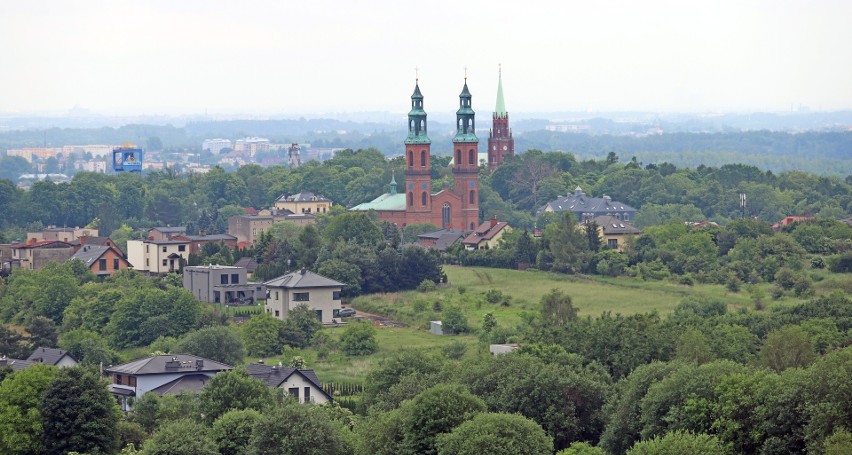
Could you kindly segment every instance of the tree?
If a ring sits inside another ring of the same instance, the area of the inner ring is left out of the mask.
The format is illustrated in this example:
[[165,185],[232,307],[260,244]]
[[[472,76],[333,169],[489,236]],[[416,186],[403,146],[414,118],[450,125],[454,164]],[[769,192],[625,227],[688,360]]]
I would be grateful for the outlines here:
[[541,313],[542,317],[542,321],[546,324],[554,326],[563,326],[572,321],[576,320],[578,310],[573,306],[571,297],[564,294],[561,290],[555,289],[551,289],[551,291],[544,295],[541,300],[542,308]]
[[30,323],[26,328],[27,331],[30,335],[30,345],[33,347],[57,347],[57,332],[56,327],[51,319],[39,316],[37,316],[32,319]]
[[443,310],[442,317],[442,323],[444,328],[451,333],[459,334],[468,332],[470,330],[467,319],[461,309],[456,306],[451,306]]
[[231,365],[241,364],[246,354],[246,349],[242,340],[233,328],[222,326],[203,328],[185,335],[175,346],[175,352],[189,353]]
[[249,376],[245,369],[241,368],[220,373],[211,378],[199,396],[200,409],[206,422],[212,422],[230,410],[252,409],[262,411],[268,408],[274,401],[274,392],[262,382]]
[[674,431],[663,436],[636,443],[627,453],[627,455],[656,455],[679,454],[704,455],[723,455],[729,452],[717,437],[701,433],[697,434],[680,431]]
[[247,350],[249,355],[256,356],[265,357],[281,353],[280,332],[284,326],[284,323],[278,319],[264,313],[253,317],[242,326],[241,333]]
[[119,443],[117,425],[121,415],[118,405],[107,389],[105,380],[101,379],[96,372],[80,367],[73,367],[60,370],[49,386],[39,407],[42,417],[44,431],[42,441],[46,453],[60,453],[77,452],[94,454],[109,454],[115,452]]
[[253,409],[246,409],[244,410],[235,410],[227,412],[221,416],[214,422],[210,432],[210,438],[216,445],[220,455],[248,455],[248,445],[252,432],[253,427],[261,420],[262,416],[259,412]]
[[66,351],[81,364],[90,365],[108,365],[117,363],[120,359],[119,355],[110,348],[106,340],[96,333],[89,330],[81,329],[76,329],[65,333],[60,340],[59,346]]
[[285,330],[298,331],[301,337],[305,342],[301,345],[295,347],[305,347],[311,344],[316,334],[322,327],[322,323],[316,315],[316,311],[306,304],[299,304],[290,310],[285,321]]
[[142,454],[147,455],[218,455],[219,451],[213,441],[208,438],[208,429],[203,425],[188,418],[164,424],[145,444]]
[[43,432],[43,424],[39,406],[58,371],[57,368],[44,365],[36,365],[17,372],[0,382],[0,453],[13,455],[38,453],[42,451],[41,439]]
[[439,455],[478,455],[486,453],[496,455],[548,455],[553,453],[553,443],[551,439],[538,424],[526,418],[516,414],[494,413],[482,413],[457,426],[450,432],[439,435],[437,445]]
[[807,333],[800,326],[787,326],[768,333],[759,354],[762,364],[767,367],[779,372],[787,368],[800,368],[809,365],[816,357],[814,345]]
[[567,448],[556,453],[556,455],[608,455],[605,451],[599,447],[593,446],[585,442],[577,442],[572,444]]
[[348,213],[334,217],[324,231],[324,236],[329,243],[340,239],[346,242],[351,242],[363,245],[377,245],[383,238],[381,231],[377,225],[364,213]]
[[363,321],[358,323],[350,323],[346,328],[340,338],[340,345],[341,349],[346,355],[353,356],[368,355],[374,353],[378,348],[378,344],[376,340],[376,329],[369,323]]
[[714,357],[706,336],[698,330],[693,328],[689,328],[681,334],[678,340],[676,348],[675,358],[689,363],[702,364],[712,361]]
[[303,406],[291,401],[277,407],[267,413],[256,423],[248,445],[248,453],[255,455],[347,455],[354,452],[352,433],[339,421],[331,418],[322,406]]
[[9,328],[5,325],[0,324],[0,356],[5,356],[11,358],[27,358],[31,351],[31,348],[26,344],[23,336],[15,330]]
[[[404,437],[402,443],[402,453],[411,454],[424,454],[428,455],[438,453],[436,445],[438,435],[449,432],[463,422],[486,410],[485,403],[479,398],[473,395],[463,387],[458,385],[439,384],[420,393],[414,398],[404,426]],[[461,453],[449,451],[448,453]]]
[[401,351],[382,360],[377,367],[368,373],[361,402],[368,408],[373,408],[386,411],[397,408],[404,401],[412,398],[422,391],[440,381],[440,374],[447,359],[432,352],[412,349]]

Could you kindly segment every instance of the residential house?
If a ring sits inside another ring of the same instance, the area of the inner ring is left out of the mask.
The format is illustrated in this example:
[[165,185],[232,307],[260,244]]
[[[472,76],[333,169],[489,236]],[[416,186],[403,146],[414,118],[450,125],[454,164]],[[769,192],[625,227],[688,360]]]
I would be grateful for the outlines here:
[[273,209],[260,211],[259,214],[272,216],[274,222],[290,222],[299,225],[313,224],[316,222],[316,218],[314,214],[309,212],[295,213],[293,211],[286,209],[281,209],[271,208]]
[[569,211],[573,213],[578,223],[581,223],[599,216],[613,216],[618,219],[627,221],[635,219],[637,211],[636,209],[621,202],[613,201],[609,196],[605,195],[601,198],[597,198],[586,195],[584,191],[578,185],[573,194],[559,197],[547,203],[536,211],[536,216],[540,216],[545,213],[552,212],[556,213]]
[[27,368],[32,365],[36,363],[31,361],[22,359],[8,358],[4,355],[0,357],[0,368],[6,367],[10,367],[14,371],[19,371]]
[[182,392],[197,392],[201,390],[211,377],[220,372],[231,370],[233,366],[189,354],[169,354],[152,356],[115,366],[110,366],[104,369],[104,373],[110,377],[112,382],[109,386],[109,390],[118,400],[122,410],[126,412],[131,409],[130,400],[140,398],[150,391],[161,396],[178,394]]
[[344,284],[307,270],[303,269],[275,278],[264,283],[267,288],[268,294],[265,308],[266,312],[281,320],[287,319],[290,310],[301,304],[306,304],[316,312],[318,318],[325,324],[331,324],[338,318],[341,307],[341,290]]
[[789,225],[793,223],[814,220],[814,216],[787,216],[781,220],[777,223],[771,226],[774,231],[779,231],[783,227]]
[[442,230],[419,234],[418,237],[417,244],[425,248],[431,248],[440,251],[444,251],[445,250],[459,241],[465,238],[464,232],[458,229],[440,229]]
[[274,222],[273,216],[259,216],[240,215],[228,218],[228,234],[236,237],[238,245],[242,246],[249,246],[255,244],[262,233],[269,230]]
[[118,271],[123,269],[132,268],[131,264],[125,258],[123,252],[108,239],[105,245],[92,244],[84,243],[71,258],[81,260],[96,275],[100,277],[112,276]]
[[499,222],[495,217],[482,223],[471,233],[463,240],[463,244],[466,250],[488,249],[496,247],[499,241],[505,233],[509,232],[513,229],[505,222]]
[[50,226],[38,232],[27,232],[27,239],[37,241],[55,240],[70,243],[85,236],[90,237],[97,237],[99,233],[98,229],[84,228],[77,227],[73,228]]
[[173,272],[179,272],[183,263],[188,259],[189,251],[189,240],[128,240],[127,245],[128,259],[135,270],[152,275],[166,274]]
[[257,262],[254,258],[250,257],[242,257],[238,259],[233,265],[236,267],[240,267],[245,268],[248,274],[253,274],[258,266]]
[[223,244],[232,250],[234,250],[237,246],[237,237],[229,234],[208,234],[202,233],[198,235],[186,235],[182,234],[173,236],[169,240],[185,240],[190,242],[190,254],[198,254],[206,243]]
[[258,300],[265,298],[266,288],[260,283],[252,283],[247,281],[247,270],[243,267],[214,265],[206,266],[188,266],[183,269],[183,287],[188,290],[199,300],[211,303],[219,303],[252,304]]
[[46,365],[59,367],[60,368],[66,368],[76,366],[78,363],[67,351],[59,349],[52,348],[38,347],[26,360],[33,363],[42,363]]
[[333,204],[331,200],[308,191],[304,191],[291,195],[282,195],[274,202],[274,208],[280,210],[288,210],[295,214],[306,213],[312,214],[323,213],[327,213],[331,208]]
[[42,268],[50,262],[56,262],[61,263],[66,261],[71,258],[74,253],[75,247],[71,243],[55,240],[49,240],[35,241],[31,239],[27,243],[12,245],[12,260],[18,263],[21,268],[29,270],[37,270]]
[[298,369],[284,366],[279,362],[278,366],[272,365],[266,365],[262,363],[248,363],[246,370],[250,376],[261,381],[271,388],[280,389],[301,403],[312,403],[321,404],[332,401],[332,397],[322,389],[322,385],[314,371],[310,369]]
[[10,273],[12,269],[20,266],[19,261],[14,258],[14,251],[13,246],[17,244],[0,244],[0,275],[6,276]]
[[150,240],[169,240],[173,237],[179,235],[186,235],[186,227],[184,226],[171,227],[170,225],[165,227],[156,227],[150,228],[147,232],[146,238]]
[[642,234],[641,230],[635,227],[628,221],[621,220],[613,216],[602,216],[592,219],[598,226],[598,231],[604,245],[610,249],[615,249],[622,253],[627,243],[628,238],[636,237]]

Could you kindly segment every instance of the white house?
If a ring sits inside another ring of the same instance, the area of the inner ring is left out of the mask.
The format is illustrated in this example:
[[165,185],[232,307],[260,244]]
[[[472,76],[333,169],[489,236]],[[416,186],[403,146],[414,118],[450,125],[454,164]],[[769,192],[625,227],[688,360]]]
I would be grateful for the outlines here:
[[66,368],[76,366],[78,362],[66,351],[64,350],[52,348],[39,347],[25,360],[32,362],[39,362],[44,364],[61,368]]
[[133,264],[135,270],[153,275],[166,274],[172,272],[179,272],[181,261],[187,261],[190,250],[190,241],[186,240],[128,240],[127,247],[128,262]]
[[283,320],[287,318],[290,310],[301,304],[306,304],[315,311],[318,318],[325,324],[331,324],[333,319],[338,318],[341,307],[341,289],[345,284],[306,270],[302,269],[265,282],[268,294],[265,308],[267,313],[279,319]]
[[104,369],[104,373],[108,374],[112,380],[109,390],[118,400],[123,411],[130,411],[129,398],[140,399],[145,393],[154,392],[161,396],[175,394],[182,392],[197,392],[201,390],[211,377],[220,372],[230,370],[234,368],[229,365],[189,354],[169,354],[152,356]]
[[272,366],[261,363],[252,363],[246,366],[246,370],[250,376],[263,382],[271,388],[282,390],[301,403],[310,403],[323,404],[333,399],[324,391],[320,382],[314,371],[309,369],[298,369],[290,367],[285,367],[280,363],[276,366]]

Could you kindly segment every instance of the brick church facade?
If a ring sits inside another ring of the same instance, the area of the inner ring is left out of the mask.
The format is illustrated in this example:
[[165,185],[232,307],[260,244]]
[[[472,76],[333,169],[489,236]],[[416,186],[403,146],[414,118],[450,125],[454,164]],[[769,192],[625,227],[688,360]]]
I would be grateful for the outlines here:
[[498,82],[498,88],[496,105],[492,120],[492,128],[489,135],[488,144],[488,165],[491,172],[497,169],[503,162],[506,156],[514,156],[514,139],[509,125],[508,114],[505,107],[502,84],[502,71],[500,71]]
[[408,115],[408,135],[405,141],[406,170],[404,191],[398,193],[395,180],[391,182],[390,191],[370,202],[353,207],[353,211],[375,211],[380,219],[396,224],[400,228],[413,223],[430,223],[443,229],[474,230],[479,223],[479,192],[478,139],[475,133],[475,113],[472,108],[472,97],[466,81],[459,97],[460,101],[456,122],[457,130],[453,140],[454,157],[452,173],[453,177],[453,188],[446,184],[433,194],[431,175],[430,152],[431,141],[427,134],[427,115],[423,107],[423,96],[417,83],[411,98],[411,110]]

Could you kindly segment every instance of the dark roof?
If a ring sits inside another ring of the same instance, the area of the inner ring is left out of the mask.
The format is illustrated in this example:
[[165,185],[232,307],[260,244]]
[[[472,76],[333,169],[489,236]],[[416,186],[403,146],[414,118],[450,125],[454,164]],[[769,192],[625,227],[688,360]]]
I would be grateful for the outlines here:
[[249,257],[242,257],[237,260],[234,264],[234,266],[239,267],[244,267],[249,273],[253,273],[257,268],[258,265],[256,259]]
[[20,249],[41,248],[59,248],[72,247],[73,245],[67,242],[60,241],[56,240],[45,240],[28,243],[24,243],[12,246],[12,248]]
[[186,231],[186,227],[184,226],[178,226],[174,227],[153,227],[148,230],[155,230],[159,231],[163,233],[185,233]]
[[74,228],[62,227],[47,227],[42,230],[42,232],[74,232],[75,230]]
[[[229,365],[204,358],[188,354],[169,354],[167,355],[158,355],[140,359],[127,363],[115,366],[110,366],[104,370],[109,373],[117,373],[138,375],[153,374],[160,374],[180,372],[194,372],[211,371],[215,372],[229,370],[234,368]],[[201,360],[201,364],[197,363]]]
[[507,222],[496,222],[492,225],[492,220],[487,220],[475,229],[476,230],[467,236],[462,242],[466,244],[477,244],[484,240],[490,240],[505,228],[509,226]]
[[582,189],[578,185],[573,194],[560,197],[546,204],[537,210],[537,214],[541,214],[545,209],[549,205],[554,212],[558,212],[569,211],[577,213],[583,213],[616,212],[620,213],[627,212],[636,212],[635,208],[618,201],[612,201],[609,197],[605,196],[601,198],[592,197],[585,194]]
[[263,283],[265,285],[269,287],[298,288],[338,287],[344,287],[346,284],[333,280],[305,269],[301,269],[273,279]]
[[76,240],[82,244],[89,245],[107,245],[107,241],[108,242],[112,243],[109,237],[97,236],[82,236]]
[[594,218],[594,222],[598,224],[602,229],[605,235],[638,235],[643,232],[628,222],[617,218],[613,216],[600,216]]
[[159,245],[180,244],[186,244],[190,243],[190,239],[184,240],[177,240],[171,239],[169,240],[144,240],[145,243],[155,244]]
[[171,395],[176,395],[183,392],[189,392],[196,393],[200,392],[211,378],[209,376],[202,374],[188,374],[150,390],[160,396]]
[[0,357],[0,367],[4,367],[7,366],[11,367],[13,371],[19,371],[29,367],[36,362],[28,360],[16,359],[12,358],[8,358],[4,357]]
[[185,237],[193,241],[220,241],[235,240],[238,238],[229,234],[208,234],[204,235],[186,235]]
[[290,195],[285,194],[280,196],[275,202],[330,202],[332,201],[322,196],[319,196],[312,192],[308,191],[304,191],[302,192]]
[[[313,369],[298,369],[290,367],[266,365],[267,364],[251,363],[247,365],[246,370],[250,376],[263,382],[270,388],[277,388],[291,376],[294,374],[299,374],[325,394],[323,390],[322,385]],[[326,394],[329,399],[330,397]]]
[[444,229],[418,235],[418,239],[426,239],[435,240],[435,243],[428,248],[432,248],[443,251],[448,247],[456,243],[460,239],[464,238],[464,234],[463,231],[456,229]]
[[33,362],[38,362],[53,366],[57,365],[62,358],[67,356],[76,362],[77,361],[64,350],[56,349],[52,348],[38,347],[26,360]]
[[90,267],[92,264],[104,254],[111,249],[111,247],[102,245],[93,245],[85,244],[70,258],[80,260]]

